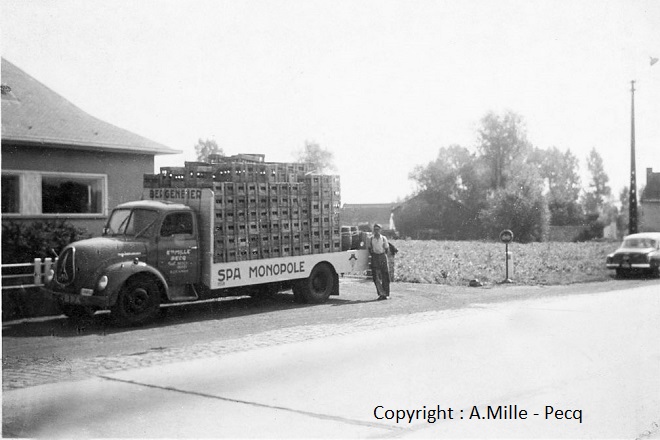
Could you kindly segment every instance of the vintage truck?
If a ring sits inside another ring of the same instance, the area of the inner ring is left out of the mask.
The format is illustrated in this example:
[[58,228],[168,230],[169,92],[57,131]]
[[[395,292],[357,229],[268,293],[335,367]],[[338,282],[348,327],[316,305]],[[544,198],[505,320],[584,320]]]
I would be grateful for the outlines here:
[[[338,187],[333,191],[323,191],[323,182],[328,182],[327,176],[289,176],[286,182],[269,180],[259,173],[254,181],[228,176],[220,183],[216,173],[203,187],[167,186],[151,185],[143,190],[142,200],[123,203],[111,212],[102,236],[76,242],[64,247],[48,276],[44,291],[58,302],[66,316],[79,318],[107,308],[121,325],[138,325],[149,321],[158,315],[161,304],[192,301],[226,296],[247,295],[292,289],[295,302],[320,303],[339,293],[339,275],[351,273],[364,273],[368,264],[368,252],[363,249],[341,249],[338,213]],[[237,161],[244,169],[254,164],[249,161]],[[189,172],[197,178],[201,173]]]

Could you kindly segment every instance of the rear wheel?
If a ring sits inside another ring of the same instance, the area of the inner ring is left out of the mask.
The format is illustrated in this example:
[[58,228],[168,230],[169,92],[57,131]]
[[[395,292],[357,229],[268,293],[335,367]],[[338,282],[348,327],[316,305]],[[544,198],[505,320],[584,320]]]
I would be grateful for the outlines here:
[[312,270],[309,277],[296,282],[293,287],[294,299],[296,302],[317,303],[322,303],[326,301],[332,293],[335,288],[338,281],[337,276],[330,264],[322,263],[315,266]]
[[128,280],[119,293],[116,304],[111,309],[112,314],[120,325],[139,325],[151,321],[158,315],[160,307],[160,291],[155,281],[147,277],[139,277]]

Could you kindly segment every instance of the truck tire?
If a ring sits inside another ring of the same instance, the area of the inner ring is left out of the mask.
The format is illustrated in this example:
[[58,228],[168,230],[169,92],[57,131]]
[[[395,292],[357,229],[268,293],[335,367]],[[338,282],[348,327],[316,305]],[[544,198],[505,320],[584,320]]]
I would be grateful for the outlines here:
[[312,303],[316,304],[326,302],[329,297],[335,288],[338,278],[332,267],[326,263],[319,263],[312,270],[309,277],[304,279],[299,280],[293,285],[294,301],[299,302]]
[[120,291],[115,305],[111,307],[111,312],[116,321],[121,325],[128,326],[133,326],[146,323],[156,318],[159,314],[161,293],[155,281],[148,277],[135,277],[129,279]]

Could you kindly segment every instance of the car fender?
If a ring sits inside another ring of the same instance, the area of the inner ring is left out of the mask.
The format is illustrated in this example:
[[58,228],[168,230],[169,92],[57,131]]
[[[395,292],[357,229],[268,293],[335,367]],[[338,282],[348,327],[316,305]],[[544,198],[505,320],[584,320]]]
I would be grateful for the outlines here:
[[161,286],[165,295],[167,295],[169,288],[167,283],[164,277],[157,268],[151,266],[144,262],[138,261],[126,261],[114,263],[106,268],[105,273],[108,278],[108,284],[105,290],[109,298],[109,306],[115,305],[119,292],[128,279],[137,274],[147,274],[156,278]]

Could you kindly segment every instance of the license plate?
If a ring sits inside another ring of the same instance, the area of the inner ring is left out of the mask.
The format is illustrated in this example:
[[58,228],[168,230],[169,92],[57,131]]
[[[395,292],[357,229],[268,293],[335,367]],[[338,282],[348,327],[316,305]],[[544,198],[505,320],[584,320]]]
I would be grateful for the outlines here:
[[77,295],[65,294],[63,294],[61,298],[62,302],[69,304],[81,304],[81,297]]

